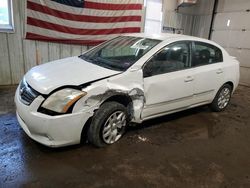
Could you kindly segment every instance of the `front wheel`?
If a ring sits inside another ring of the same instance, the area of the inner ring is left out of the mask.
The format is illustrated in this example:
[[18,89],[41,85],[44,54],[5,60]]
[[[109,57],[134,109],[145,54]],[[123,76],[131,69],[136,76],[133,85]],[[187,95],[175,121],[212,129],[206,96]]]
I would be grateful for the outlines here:
[[98,147],[104,147],[104,146],[112,144],[116,142],[122,137],[125,132],[126,127],[128,120],[128,115],[126,107],[119,103],[115,102],[108,102],[103,104],[95,114],[94,116],[91,124],[88,131],[88,138],[89,142]]
[[228,84],[226,84],[222,86],[216,95],[213,101],[210,106],[212,110],[217,112],[222,111],[227,107],[230,101],[232,92],[232,86]]

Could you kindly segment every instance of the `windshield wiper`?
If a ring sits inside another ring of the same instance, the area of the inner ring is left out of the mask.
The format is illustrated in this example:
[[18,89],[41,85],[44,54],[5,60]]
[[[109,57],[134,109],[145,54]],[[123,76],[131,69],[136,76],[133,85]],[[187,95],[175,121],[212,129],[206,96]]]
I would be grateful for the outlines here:
[[78,56],[82,59],[86,61],[102,67],[109,69],[118,71],[122,71],[121,68],[118,67],[112,64],[112,62],[107,60],[100,57],[94,57],[96,58],[92,57],[86,56],[84,54],[80,56]]
[[120,67],[116,66],[113,62],[106,59],[100,58],[102,57],[97,57],[96,60],[99,61],[100,64],[109,69],[118,71],[122,71]]
[[88,62],[99,65],[101,63],[95,59],[97,58],[95,58],[91,57],[83,55],[82,55],[78,57],[80,57],[80,58]]

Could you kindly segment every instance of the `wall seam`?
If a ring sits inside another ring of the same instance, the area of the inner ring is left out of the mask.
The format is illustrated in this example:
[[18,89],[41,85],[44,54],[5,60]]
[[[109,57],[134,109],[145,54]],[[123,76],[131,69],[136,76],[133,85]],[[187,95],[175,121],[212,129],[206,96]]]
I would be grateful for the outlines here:
[[[21,3],[20,5],[20,2],[23,2],[23,1],[18,1],[19,5],[18,3],[19,11],[20,18],[21,34],[21,38],[22,42],[21,40],[22,46],[23,62],[24,75],[27,70],[26,69],[26,51],[24,47],[25,30],[24,28],[26,23],[25,22],[25,18],[24,20],[25,15],[25,9],[26,11],[25,6],[26,8],[25,3],[27,1],[24,1],[24,6],[23,8],[23,4]],[[24,13],[24,14],[22,14],[22,10],[20,9],[24,8]]]
[[12,73],[12,69],[10,57],[9,41],[9,39],[8,34],[5,34],[6,38],[7,46],[8,56],[8,60],[10,61],[8,61],[10,69],[10,77],[11,81],[10,84],[13,85],[14,83],[13,82]]

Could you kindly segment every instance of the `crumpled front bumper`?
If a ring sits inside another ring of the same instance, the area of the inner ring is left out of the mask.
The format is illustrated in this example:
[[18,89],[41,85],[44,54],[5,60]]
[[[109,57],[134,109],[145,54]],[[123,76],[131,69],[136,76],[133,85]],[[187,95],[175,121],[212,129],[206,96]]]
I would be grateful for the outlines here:
[[93,114],[86,112],[78,112],[70,114],[52,116],[44,114],[37,112],[37,110],[44,99],[42,96],[39,96],[28,106],[22,103],[20,99],[19,92],[19,88],[18,86],[15,96],[16,112],[18,121],[20,125],[28,136],[34,140],[44,145],[51,147],[58,147],[76,144],[80,143],[82,130],[87,121]]

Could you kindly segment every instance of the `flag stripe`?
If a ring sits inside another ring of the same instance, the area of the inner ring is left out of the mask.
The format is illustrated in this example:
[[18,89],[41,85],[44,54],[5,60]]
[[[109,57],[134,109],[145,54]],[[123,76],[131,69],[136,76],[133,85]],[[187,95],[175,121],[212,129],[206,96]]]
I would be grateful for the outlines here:
[[[31,2],[45,6],[49,8],[59,10],[64,12],[69,13],[76,15],[82,15],[95,16],[99,16],[103,17],[107,16],[110,17],[119,16],[123,16],[142,15],[142,11],[140,10],[103,10],[95,9],[81,8],[77,8],[69,6],[54,2],[55,1],[46,1],[46,3],[43,3],[43,0],[29,0],[27,1]],[[115,3],[117,1],[111,1]]]
[[115,4],[143,4],[143,0],[87,0],[86,1],[99,3],[102,2],[100,3]]
[[139,22],[123,22],[109,23],[101,24],[103,23],[98,24],[89,22],[82,22],[76,21],[66,20],[46,14],[35,11],[30,10],[27,12],[27,16],[29,17],[36,18],[43,21],[47,21],[49,20],[51,22],[68,27],[78,28],[87,29],[101,29],[112,28],[131,27],[138,27],[138,25],[142,24]]
[[76,44],[95,45],[115,37],[121,34],[130,33],[135,33],[140,32],[142,24],[142,12],[143,0],[85,0],[84,3],[79,1],[79,4],[72,6],[74,2],[67,0],[27,0],[26,29],[26,37],[27,39]]
[[29,17],[27,17],[27,22],[30,26],[31,25],[44,28],[61,32],[66,33],[81,35],[106,35],[110,34],[127,33],[133,33],[140,32],[140,27],[125,27],[121,28],[103,29],[83,29],[67,27],[57,24],[44,21]]
[[79,1],[73,0],[50,0],[61,4],[63,4],[69,6],[75,7],[78,8],[83,8],[84,4],[84,1],[81,1],[77,0]]
[[30,25],[27,25],[27,31],[33,33],[40,35],[42,35],[55,38],[62,39],[66,38],[69,39],[75,39],[84,40],[82,39],[91,40],[108,40],[119,35],[119,34],[101,35],[79,35],[67,33],[65,33],[53,30],[45,29],[43,28]]
[[45,36],[32,33],[28,32],[27,31],[26,36],[27,39],[36,40],[38,39],[42,41],[53,42],[59,42],[71,44],[78,44],[93,45],[97,45],[101,43],[107,41],[105,40],[83,40],[75,39],[77,40],[71,39],[61,39],[50,37]]
[[141,20],[141,16],[126,16],[108,17],[81,15],[74,14],[68,13],[54,9],[32,2],[28,1],[27,4],[27,8],[31,10],[33,10],[47,14],[57,17],[62,18],[68,20],[86,22],[105,23],[126,22],[136,21],[140,22]]
[[142,4],[113,4],[101,3],[86,1],[84,3],[84,8],[96,9],[105,10],[141,10],[142,8]]

